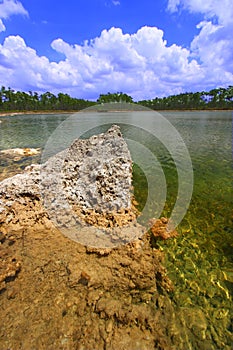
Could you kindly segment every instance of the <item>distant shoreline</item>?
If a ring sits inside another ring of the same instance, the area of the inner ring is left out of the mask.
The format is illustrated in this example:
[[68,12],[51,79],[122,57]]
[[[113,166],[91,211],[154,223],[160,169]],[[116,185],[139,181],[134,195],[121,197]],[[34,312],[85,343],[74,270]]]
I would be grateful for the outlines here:
[[48,111],[44,110],[46,111],[23,111],[13,112],[9,111],[5,112],[0,112],[0,117],[8,116],[25,115],[31,115],[36,114],[34,115],[41,114],[70,114],[75,113],[80,111],[64,111],[60,110],[56,111]]
[[[23,115],[33,115],[46,114],[50,115],[57,114],[72,114],[77,113],[82,111],[83,110],[78,110],[68,111],[60,110],[54,111],[42,110],[40,111],[23,111],[13,112],[9,111],[5,112],[0,112],[0,117],[10,116]],[[233,109],[170,109],[154,110],[152,108],[151,111],[163,113],[161,112],[208,112],[229,111],[233,111]],[[112,111],[107,111],[106,109],[106,112],[114,112]],[[85,110],[84,108],[83,112]],[[150,108],[148,108],[149,109],[150,111]],[[122,109],[121,112],[123,111]]]

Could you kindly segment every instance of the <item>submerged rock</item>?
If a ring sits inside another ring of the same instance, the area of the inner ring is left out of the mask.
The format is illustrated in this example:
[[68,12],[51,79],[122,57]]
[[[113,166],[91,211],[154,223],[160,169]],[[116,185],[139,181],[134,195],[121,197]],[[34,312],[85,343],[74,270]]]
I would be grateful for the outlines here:
[[41,149],[39,148],[10,148],[12,149],[8,149],[2,150],[0,151],[0,155],[3,155],[8,157],[16,161],[22,158],[22,157],[26,157],[38,155],[41,151]]
[[150,224],[151,228],[150,228],[152,236],[152,239],[156,240],[159,239],[166,240],[170,238],[173,238],[178,236],[178,232],[174,229],[175,230],[170,230],[168,227],[168,219],[164,217],[161,217],[161,219],[156,219],[154,218],[150,219]]

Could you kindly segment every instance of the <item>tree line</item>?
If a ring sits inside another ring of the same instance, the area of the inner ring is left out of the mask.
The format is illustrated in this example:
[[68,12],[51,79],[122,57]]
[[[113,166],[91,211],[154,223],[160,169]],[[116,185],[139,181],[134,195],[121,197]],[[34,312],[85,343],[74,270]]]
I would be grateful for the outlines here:
[[96,103],[94,102],[82,99],[74,98],[66,94],[59,92],[57,96],[50,92],[47,92],[40,94],[31,91],[27,92],[15,91],[9,87],[7,89],[2,85],[0,92],[0,110],[5,111],[54,111],[59,110],[63,111],[80,110],[88,107]]
[[156,97],[155,99],[139,101],[138,103],[149,108],[156,110],[162,110],[166,109],[171,110],[177,109],[181,110],[190,109],[233,109],[233,86],[229,86],[228,88],[219,88],[213,89],[208,92],[204,92],[206,91],[191,93],[193,92],[186,93],[182,93],[177,95],[173,95],[166,97],[160,98]]
[[[97,104],[123,102],[133,103],[134,102],[132,97],[122,92],[102,94],[99,97],[96,102],[72,97],[67,94],[61,93],[55,96],[52,92],[47,92],[40,94],[30,91],[29,92],[15,91],[13,89],[2,86],[0,90],[0,111],[74,111],[81,110],[90,106]],[[228,88],[219,88],[213,89],[208,92],[203,91],[194,93],[190,92],[160,98],[156,96],[154,99],[138,101],[137,104],[156,110],[193,109],[233,109],[233,86],[229,86]]]

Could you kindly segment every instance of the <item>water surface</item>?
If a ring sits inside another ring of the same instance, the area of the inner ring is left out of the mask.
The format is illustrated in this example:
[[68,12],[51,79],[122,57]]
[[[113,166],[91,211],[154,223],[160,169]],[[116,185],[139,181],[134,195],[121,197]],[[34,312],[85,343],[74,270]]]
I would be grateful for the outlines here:
[[[180,234],[178,238],[157,243],[165,253],[168,273],[176,288],[171,297],[172,301],[178,310],[190,310],[194,317],[200,317],[200,323],[203,316],[207,325],[203,334],[193,332],[193,339],[187,339],[187,349],[196,349],[194,338],[198,337],[211,346],[207,345],[202,349],[231,349],[233,314],[232,304],[233,288],[233,238],[232,215],[232,156],[231,152],[232,142],[232,112],[228,111],[206,112],[166,112],[162,113],[180,133],[189,151],[192,160],[194,175],[194,184],[192,200],[185,216],[178,228]],[[66,119],[68,115],[26,115],[6,117],[0,117],[0,150],[17,147],[22,148],[26,147],[43,148],[49,137],[59,124]],[[169,217],[176,201],[178,185],[177,173],[174,162],[171,156],[161,143],[150,135],[145,135],[145,145],[154,152],[164,171],[167,185],[167,196],[162,215]],[[143,173],[139,167],[134,166],[134,174],[135,194],[142,209],[147,197],[147,182]],[[4,173],[4,177],[23,168],[30,162],[39,161],[39,157],[35,158],[26,158],[14,162],[1,156],[0,168]],[[123,135],[134,134],[134,130],[121,124]],[[180,334],[185,338],[185,331],[180,329]],[[151,215],[155,214],[152,208]],[[197,312],[201,311],[202,316]],[[64,148],[66,144],[64,140]]]

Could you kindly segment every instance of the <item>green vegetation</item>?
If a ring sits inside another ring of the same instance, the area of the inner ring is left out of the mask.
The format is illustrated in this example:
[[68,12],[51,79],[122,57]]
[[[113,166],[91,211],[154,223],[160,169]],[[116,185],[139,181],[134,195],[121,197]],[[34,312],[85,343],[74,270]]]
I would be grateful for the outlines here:
[[156,110],[161,110],[168,109],[172,110],[176,109],[180,110],[191,109],[233,109],[233,86],[229,86],[228,88],[221,88],[213,89],[208,92],[203,91],[194,93],[183,93],[178,95],[174,95],[167,97],[160,98],[156,97],[156,99],[139,101],[138,103],[149,108]]
[[108,94],[101,94],[97,100],[97,103],[105,103],[116,102],[120,102],[133,103],[133,98],[130,96],[126,94],[121,92],[113,93],[108,92]]
[[72,98],[67,94],[59,93],[57,96],[49,92],[46,92],[40,95],[36,92],[29,91],[28,93],[19,91],[15,91],[10,88],[6,89],[3,85],[0,91],[0,111],[47,111],[65,110],[63,111],[79,110],[84,109],[96,103],[82,99]]
[[[36,92],[27,92],[15,91],[9,87],[7,90],[3,85],[0,91],[0,111],[71,111],[80,110],[96,104],[120,102],[124,102],[133,103],[133,98],[130,96],[122,92],[102,94],[99,97],[96,102],[70,97],[68,94],[60,93],[57,96],[49,92],[46,92],[40,95]],[[233,86],[229,86],[228,88],[219,88],[213,89],[208,92],[205,91],[192,93],[182,93],[178,95],[173,95],[161,98],[155,97],[155,99],[138,101],[137,104],[142,105],[155,110],[163,110],[168,109],[172,110],[176,109],[180,110],[191,109],[233,109]]]

